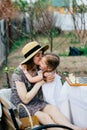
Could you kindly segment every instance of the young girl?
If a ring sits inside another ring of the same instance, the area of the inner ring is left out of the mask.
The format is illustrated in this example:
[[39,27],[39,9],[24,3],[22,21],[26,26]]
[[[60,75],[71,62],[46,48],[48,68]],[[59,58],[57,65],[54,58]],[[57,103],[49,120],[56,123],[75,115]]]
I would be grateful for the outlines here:
[[58,98],[59,98],[62,86],[61,77],[57,74],[56,73],[58,65],[59,67],[60,60],[59,56],[56,56],[58,55],[51,53],[47,53],[49,54],[45,54],[42,59],[40,63],[40,67],[42,71],[45,75],[48,75],[50,73],[54,75],[55,77],[54,81],[50,82],[47,82],[42,85],[42,89],[44,100],[49,103],[58,107],[59,109],[59,103]]

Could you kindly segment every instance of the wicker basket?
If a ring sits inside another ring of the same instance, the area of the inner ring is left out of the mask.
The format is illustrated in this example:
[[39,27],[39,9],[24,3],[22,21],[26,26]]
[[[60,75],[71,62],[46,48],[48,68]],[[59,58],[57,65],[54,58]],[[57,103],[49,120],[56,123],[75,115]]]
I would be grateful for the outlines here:
[[19,105],[18,103],[17,109],[19,113],[20,106],[24,107],[24,108],[26,111],[28,115],[28,117],[26,117],[20,118],[20,122],[21,121],[23,125],[22,128],[27,130],[28,128],[28,130],[34,128],[34,127],[39,125],[39,122],[36,116],[31,116],[29,111],[25,105],[21,103]]

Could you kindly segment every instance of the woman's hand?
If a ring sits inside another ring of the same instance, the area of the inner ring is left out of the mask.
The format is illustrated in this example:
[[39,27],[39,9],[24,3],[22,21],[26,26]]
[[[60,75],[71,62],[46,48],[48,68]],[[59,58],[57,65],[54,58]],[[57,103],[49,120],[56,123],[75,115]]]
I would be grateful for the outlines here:
[[44,74],[45,80],[46,82],[50,82],[54,81],[55,76],[54,73],[50,72],[45,72]]

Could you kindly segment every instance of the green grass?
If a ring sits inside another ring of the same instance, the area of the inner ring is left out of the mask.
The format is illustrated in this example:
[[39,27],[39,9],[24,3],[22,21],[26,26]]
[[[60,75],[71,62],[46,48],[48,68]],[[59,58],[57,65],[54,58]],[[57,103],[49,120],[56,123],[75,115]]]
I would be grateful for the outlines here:
[[78,39],[78,36],[76,35],[72,32],[67,32],[69,33],[63,34],[63,38],[64,37],[69,39],[70,37],[70,43],[73,44],[79,44],[80,43]]

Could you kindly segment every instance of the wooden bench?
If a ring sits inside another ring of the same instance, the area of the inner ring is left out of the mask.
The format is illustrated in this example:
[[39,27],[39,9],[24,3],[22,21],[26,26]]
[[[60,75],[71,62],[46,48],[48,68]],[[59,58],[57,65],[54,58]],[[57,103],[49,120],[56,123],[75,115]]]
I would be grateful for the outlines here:
[[[11,89],[1,89],[0,92],[0,103],[2,108],[1,111],[2,111],[1,114],[1,122],[4,130],[25,130],[25,128],[30,127],[31,127],[31,123],[29,122],[29,118],[27,117],[23,118],[19,118],[18,110],[17,109],[10,101],[10,99]],[[39,124],[38,120],[36,116],[32,116],[33,124],[33,126],[38,125],[39,125]]]

